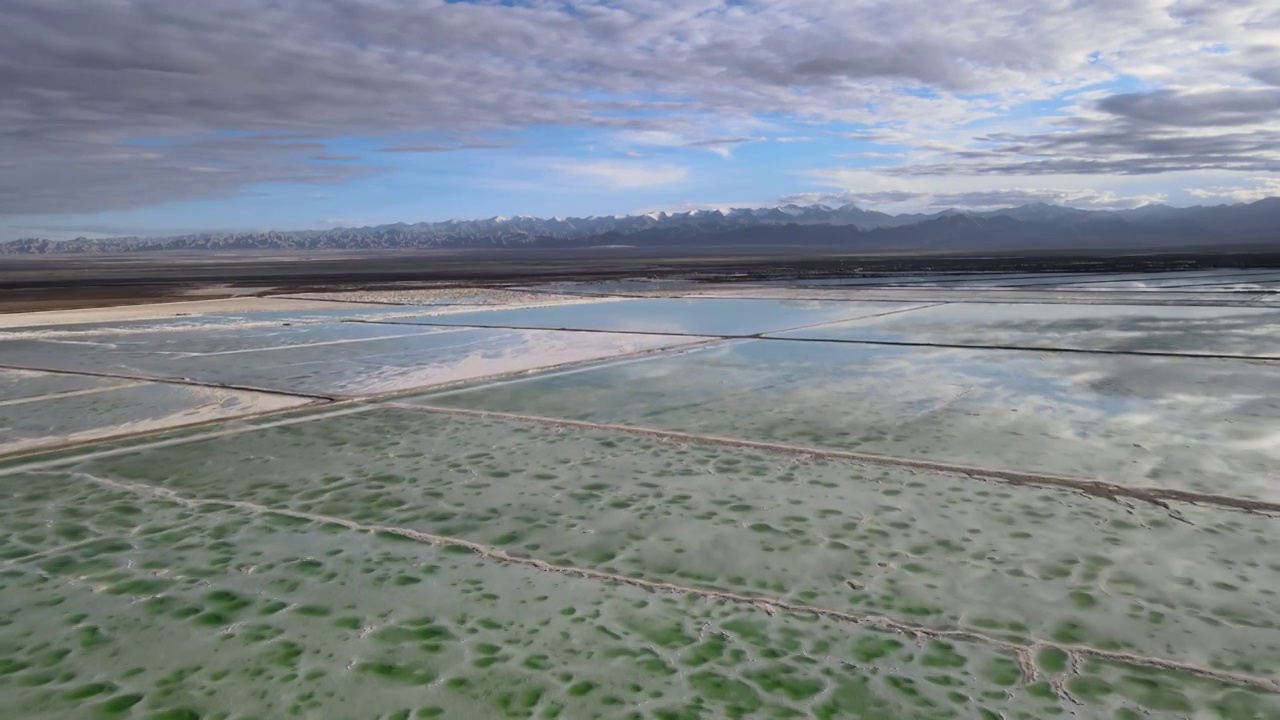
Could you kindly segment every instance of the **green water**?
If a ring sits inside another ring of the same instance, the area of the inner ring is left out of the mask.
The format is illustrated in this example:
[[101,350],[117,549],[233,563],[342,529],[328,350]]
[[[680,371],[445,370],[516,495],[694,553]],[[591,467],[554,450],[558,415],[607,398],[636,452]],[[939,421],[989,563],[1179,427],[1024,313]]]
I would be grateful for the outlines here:
[[[1085,710],[1091,717],[1275,717],[1275,698],[1176,673],[1089,662],[1071,676],[1043,653],[1035,676],[1023,677],[1012,657],[982,644],[921,640],[799,614],[769,614],[757,609],[491,563],[417,543],[236,508],[193,508],[129,492],[59,487],[73,502],[50,506],[39,492],[12,494],[5,513],[42,508],[42,520],[55,523],[51,536],[28,535],[22,549],[6,542],[0,589],[6,603],[0,617],[0,694],[7,716],[29,718],[427,718],[431,717],[594,718],[1042,718]],[[16,556],[44,544],[45,554]],[[81,542],[58,551],[50,542]]]
[[9,479],[14,484],[95,488],[92,478],[158,487],[192,500],[231,501],[350,521],[367,528],[402,528],[491,545],[516,555],[655,581],[672,581],[698,588],[749,593],[861,614],[884,615],[927,628],[972,630],[1000,637],[1128,651],[1225,670],[1267,675],[1280,667],[1280,570],[1270,518],[1208,508],[1182,507],[1176,517],[1161,508],[898,468],[760,454],[714,445],[684,445],[620,433],[581,431],[390,409],[381,409],[86,462],[53,474]]

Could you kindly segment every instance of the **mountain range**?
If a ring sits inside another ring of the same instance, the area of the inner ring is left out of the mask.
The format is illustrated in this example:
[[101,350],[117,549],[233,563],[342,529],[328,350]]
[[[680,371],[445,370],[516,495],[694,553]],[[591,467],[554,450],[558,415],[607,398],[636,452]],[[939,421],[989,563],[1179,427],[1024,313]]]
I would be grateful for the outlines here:
[[210,233],[153,238],[133,237],[63,240],[21,239],[0,244],[0,254],[104,253],[219,250],[384,250],[441,248],[545,247],[549,248],[628,247],[693,248],[819,247],[852,252],[892,252],[929,251],[986,252],[1105,249],[1114,251],[1259,246],[1280,250],[1280,198],[1267,198],[1253,203],[1179,208],[1156,204],[1121,211],[1091,211],[1045,204],[1034,204],[982,212],[948,210],[932,214],[887,214],[854,206],[796,205],[617,216],[545,219],[525,216],[320,230]]

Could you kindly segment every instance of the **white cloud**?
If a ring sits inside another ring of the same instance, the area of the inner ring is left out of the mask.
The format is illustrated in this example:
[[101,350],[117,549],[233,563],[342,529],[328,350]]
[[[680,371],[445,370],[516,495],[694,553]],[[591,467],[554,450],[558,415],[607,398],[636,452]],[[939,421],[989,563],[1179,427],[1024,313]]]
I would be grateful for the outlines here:
[[635,210],[628,214],[638,215],[661,212],[672,214],[701,210],[715,210],[728,211],[735,208],[756,208],[769,205],[769,202],[756,200],[754,201],[724,202],[710,202],[688,201],[675,202],[654,206],[646,206]]
[[616,134],[617,141],[624,144],[663,147],[679,147],[690,141],[682,133],[666,130],[624,130]]
[[[764,137],[742,134],[733,135],[725,134],[709,134],[706,128],[700,128],[693,124],[681,122],[686,127],[680,132],[668,130],[628,130],[617,133],[614,140],[624,146],[642,146],[668,148],[684,148],[701,150],[713,153],[731,159],[733,149],[744,144],[765,141]],[[737,123],[738,126],[749,125],[756,125],[756,123]]]
[[1212,186],[1200,188],[1191,188],[1188,192],[1195,197],[1212,200],[1247,203],[1274,196],[1280,196],[1280,178],[1255,177],[1246,179],[1245,184],[1233,186]]
[[1168,200],[1166,193],[1147,190],[1131,179],[1111,179],[1108,187],[1093,176],[1049,176],[1017,179],[1016,185],[1008,178],[997,176],[974,177],[961,175],[922,177],[890,175],[873,169],[836,167],[812,171],[808,175],[814,182],[828,189],[784,196],[778,201],[802,204],[840,204],[848,202],[893,212],[929,211],[950,207],[974,209],[986,209],[1040,202],[1065,205],[1086,209],[1124,209]]
[[683,147],[705,150],[727,158],[732,158],[734,148],[744,144],[762,141],[766,138],[756,137],[734,136],[724,136],[706,138],[686,143]]
[[869,152],[845,153],[838,153],[833,156],[842,159],[893,159],[906,157],[906,153],[892,153],[868,151]]
[[1044,203],[1090,210],[1112,210],[1129,209],[1155,203],[1162,203],[1166,198],[1163,194],[1123,195],[1110,191],[1047,189],[1028,190],[1015,188],[1004,188],[991,190],[938,193],[891,190],[859,192],[852,191],[800,193],[779,198],[778,203],[838,205],[852,203],[861,207],[892,212],[933,211],[948,208],[971,210],[990,210],[1036,203]]
[[[383,171],[377,164],[313,163],[327,139],[345,137],[457,137],[534,127],[571,128],[607,137],[613,153],[651,148],[696,148],[728,156],[737,145],[763,137],[798,140],[794,132],[849,132],[852,140],[903,146],[902,174],[926,176],[932,192],[945,192],[952,176],[1034,177],[1172,175],[1227,169],[1252,178],[1280,171],[1280,3],[1257,0],[1128,0],[1124,1],[1008,0],[753,0],[640,0],[518,3],[375,0],[201,0],[8,0],[0,9],[0,214],[80,213],[234,194],[260,183],[332,183]],[[612,176],[635,179],[635,187],[674,182],[679,168],[655,166]],[[225,130],[269,133],[267,140],[227,139]],[[139,138],[164,140],[143,150],[134,144]]]
[[602,184],[615,189],[634,189],[675,184],[683,180],[689,175],[687,168],[671,164],[661,163],[649,163],[607,160],[594,160],[590,161],[568,161],[553,163],[550,167],[564,174]]

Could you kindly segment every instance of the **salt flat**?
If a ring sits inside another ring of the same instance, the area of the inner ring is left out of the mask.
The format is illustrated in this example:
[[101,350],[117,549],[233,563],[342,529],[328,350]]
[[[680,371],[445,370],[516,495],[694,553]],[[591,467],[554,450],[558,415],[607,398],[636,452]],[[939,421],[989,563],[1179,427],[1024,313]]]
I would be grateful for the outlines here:
[[704,347],[644,362],[598,367],[423,398],[411,402],[705,434],[831,450],[857,451],[994,468],[1032,471],[1280,500],[1280,489],[1270,471],[1280,463],[1280,403],[1271,389],[1280,385],[1280,368],[1269,363],[1163,358],[1036,354],[1012,351],[865,346],[841,343],[795,343],[753,340]]
[[858,319],[781,333],[781,337],[826,340],[850,340],[985,347],[1165,353],[1211,356],[1232,355],[1280,358],[1280,335],[1274,331],[1280,320],[1280,309],[1161,305],[1150,306],[1114,305],[959,303],[938,304],[913,312]]
[[394,291],[352,302],[265,298],[149,307],[4,317],[0,350],[0,703],[20,718],[477,717],[652,718],[1280,718],[1280,575],[1274,525],[1280,512],[1280,367],[1268,272],[1226,270],[1115,276],[1084,274],[854,278],[842,282],[739,285],[640,280],[501,289]]
[[587,302],[578,304],[452,314],[419,319],[403,318],[393,322],[447,325],[584,330],[603,332],[661,333],[711,336],[760,334],[860,318],[882,316],[920,307],[920,304],[837,302],[790,300],[754,300],[637,298],[618,302]]

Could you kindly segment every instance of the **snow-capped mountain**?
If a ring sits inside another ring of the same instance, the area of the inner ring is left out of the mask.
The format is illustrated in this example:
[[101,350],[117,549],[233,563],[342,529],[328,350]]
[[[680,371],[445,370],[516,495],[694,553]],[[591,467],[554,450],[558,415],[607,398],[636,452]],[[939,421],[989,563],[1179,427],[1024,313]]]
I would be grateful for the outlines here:
[[1089,211],[1040,203],[984,212],[943,211],[938,213],[890,215],[849,204],[834,208],[822,205],[694,210],[672,213],[661,211],[636,215],[540,218],[521,216],[302,231],[210,233],[159,238],[78,239],[58,242],[38,239],[26,239],[0,244],[2,254],[126,252],[134,251],[247,249],[326,250],[453,248],[639,246],[676,246],[704,243],[728,246],[810,244],[867,249],[953,248],[959,250],[998,247],[1041,247],[1052,238],[1055,247],[1092,247],[1163,242],[1175,246],[1203,243],[1274,243],[1280,240],[1280,198],[1270,198],[1247,204],[1183,208],[1155,205],[1121,211]]

